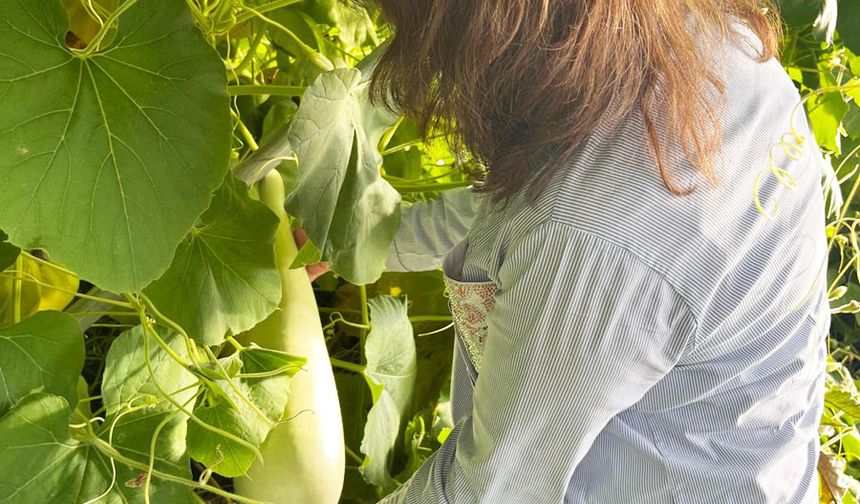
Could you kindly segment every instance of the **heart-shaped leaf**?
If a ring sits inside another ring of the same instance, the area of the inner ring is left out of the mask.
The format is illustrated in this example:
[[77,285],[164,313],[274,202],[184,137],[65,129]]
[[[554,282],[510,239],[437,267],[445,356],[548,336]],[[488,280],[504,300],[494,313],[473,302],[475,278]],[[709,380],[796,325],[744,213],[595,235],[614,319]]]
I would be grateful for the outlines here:
[[191,337],[206,345],[221,344],[227,331],[237,334],[253,327],[276,309],[281,298],[281,284],[274,257],[274,234],[280,221],[265,205],[249,197],[247,187],[231,177],[227,177],[223,186],[216,192],[209,209],[203,215],[198,224],[178,248],[172,264],[165,274],[144,290],[161,311],[184,328]]
[[89,54],[69,49],[64,42],[69,25],[68,15],[59,0],[1,0],[0,49],[0,113],[4,125],[0,134],[0,223],[13,244],[26,248],[44,248],[59,262],[107,290],[124,291],[142,288],[166,269],[180,240],[208,205],[213,190],[221,183],[227,167],[231,133],[224,65],[194,24],[185,2],[170,0],[139,0],[120,15],[115,35],[108,45]]

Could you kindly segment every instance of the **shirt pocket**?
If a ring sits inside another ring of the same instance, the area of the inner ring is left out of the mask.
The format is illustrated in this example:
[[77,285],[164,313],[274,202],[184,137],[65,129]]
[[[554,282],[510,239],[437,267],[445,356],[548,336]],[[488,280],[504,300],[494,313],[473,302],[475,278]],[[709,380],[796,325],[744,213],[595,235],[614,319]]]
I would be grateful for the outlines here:
[[474,377],[480,370],[484,347],[487,336],[487,326],[486,319],[488,314],[495,304],[496,283],[489,281],[465,281],[461,279],[462,268],[468,243],[464,240],[457,245],[448,255],[443,262],[443,277],[446,287],[449,307],[454,325],[456,335],[472,367]]

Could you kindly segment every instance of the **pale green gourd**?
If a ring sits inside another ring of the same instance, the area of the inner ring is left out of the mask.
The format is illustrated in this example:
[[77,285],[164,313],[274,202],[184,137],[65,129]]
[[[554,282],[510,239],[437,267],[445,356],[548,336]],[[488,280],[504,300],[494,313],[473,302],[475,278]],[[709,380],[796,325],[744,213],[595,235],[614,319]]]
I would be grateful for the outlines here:
[[271,432],[261,448],[263,460],[256,460],[246,477],[234,479],[236,493],[241,495],[277,504],[337,504],[342,490],[345,465],[343,429],[337,391],[312,287],[304,268],[289,269],[297,253],[289,222],[283,207],[285,199],[284,185],[279,173],[273,169],[259,185],[260,199],[282,219],[276,237],[277,262],[283,288],[280,309],[240,338],[246,343],[253,342],[263,347],[284,351],[307,358],[307,364],[291,379],[289,400],[281,422]]

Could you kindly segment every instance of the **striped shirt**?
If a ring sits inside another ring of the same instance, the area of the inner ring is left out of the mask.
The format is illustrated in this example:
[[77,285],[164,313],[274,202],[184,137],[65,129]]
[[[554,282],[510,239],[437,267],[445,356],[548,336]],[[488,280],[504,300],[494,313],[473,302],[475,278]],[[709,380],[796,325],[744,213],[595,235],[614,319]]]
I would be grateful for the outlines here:
[[[717,164],[721,185],[712,188],[681,156],[669,160],[674,182],[699,188],[689,196],[675,196],[665,188],[657,171],[640,116],[633,113],[615,128],[600,126],[532,204],[520,193],[501,206],[469,190],[452,191],[432,202],[407,207],[389,258],[390,270],[425,270],[441,266],[451,282],[494,285],[493,303],[483,323],[486,327],[479,368],[467,348],[459,325],[452,382],[453,431],[439,450],[383,504],[734,503],[814,503],[818,497],[816,469],[829,313],[826,291],[826,242],[819,152],[802,111],[791,116],[800,96],[777,61],[758,62],[748,46],[731,41],[720,56],[726,92],[721,118],[723,148]],[[797,142],[800,155],[788,157],[779,141]],[[788,134],[793,125],[803,142]]]

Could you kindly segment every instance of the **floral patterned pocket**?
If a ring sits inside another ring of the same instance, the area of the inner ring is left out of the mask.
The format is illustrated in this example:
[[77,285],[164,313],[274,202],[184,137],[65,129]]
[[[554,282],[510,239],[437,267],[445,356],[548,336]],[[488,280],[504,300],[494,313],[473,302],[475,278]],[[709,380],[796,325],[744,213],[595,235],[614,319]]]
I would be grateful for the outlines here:
[[492,282],[462,282],[452,279],[446,275],[444,278],[447,288],[450,309],[456,331],[462,341],[475,370],[479,372],[487,333],[486,315],[495,304],[494,294],[497,288],[496,284]]
[[459,244],[446,258],[443,266],[444,278],[450,308],[456,333],[462,342],[468,357],[477,372],[480,368],[487,331],[486,316],[496,303],[494,295],[498,287],[493,281],[480,281],[476,282],[459,280],[460,274],[456,273],[462,271],[462,265],[467,245],[465,241]]

